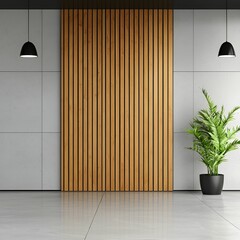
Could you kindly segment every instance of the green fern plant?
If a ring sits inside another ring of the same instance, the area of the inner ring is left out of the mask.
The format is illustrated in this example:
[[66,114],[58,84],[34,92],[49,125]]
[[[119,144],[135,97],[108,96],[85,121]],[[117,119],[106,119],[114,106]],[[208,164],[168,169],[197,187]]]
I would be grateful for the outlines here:
[[210,175],[218,175],[218,168],[220,164],[224,161],[226,161],[225,157],[228,152],[232,151],[237,149],[240,144],[240,141],[236,138],[236,134],[240,131],[240,126],[229,128],[227,127],[230,122],[234,119],[234,115],[236,111],[240,109],[239,106],[234,108],[226,115],[224,115],[224,107],[222,106],[220,110],[219,110],[210,97],[204,88],[202,91],[207,101],[208,105],[208,110],[199,110],[197,117],[192,120],[194,121],[190,124],[191,128],[186,131],[193,136],[193,146],[188,148],[195,151],[201,156],[201,161],[205,164]]

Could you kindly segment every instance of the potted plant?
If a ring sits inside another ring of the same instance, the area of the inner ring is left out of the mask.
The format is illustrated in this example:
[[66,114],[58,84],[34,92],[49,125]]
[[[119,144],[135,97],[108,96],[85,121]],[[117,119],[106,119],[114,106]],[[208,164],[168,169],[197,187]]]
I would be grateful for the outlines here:
[[216,195],[221,194],[223,186],[224,180],[224,175],[218,172],[219,165],[226,160],[225,155],[229,152],[237,149],[240,142],[236,137],[236,135],[240,130],[239,126],[229,128],[228,125],[233,119],[235,112],[240,109],[240,107],[236,107],[231,110],[226,116],[224,113],[224,109],[223,105],[220,110],[213,102],[207,92],[203,89],[202,91],[208,104],[208,109],[204,109],[199,111],[196,118],[194,118],[192,123],[190,124],[191,128],[186,131],[193,136],[193,145],[189,149],[196,151],[200,156],[202,162],[206,165],[208,174],[200,174],[200,183],[203,194]]

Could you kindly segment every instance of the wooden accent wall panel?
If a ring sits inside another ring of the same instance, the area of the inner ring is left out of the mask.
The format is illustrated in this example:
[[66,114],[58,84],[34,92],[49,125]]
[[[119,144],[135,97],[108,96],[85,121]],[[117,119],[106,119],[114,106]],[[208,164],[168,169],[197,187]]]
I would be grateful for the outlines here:
[[62,70],[61,91],[61,187],[62,191],[171,191],[173,187],[173,174],[172,153],[173,149],[172,84],[173,14],[172,10],[107,10],[81,10],[62,10],[61,23],[61,66]]

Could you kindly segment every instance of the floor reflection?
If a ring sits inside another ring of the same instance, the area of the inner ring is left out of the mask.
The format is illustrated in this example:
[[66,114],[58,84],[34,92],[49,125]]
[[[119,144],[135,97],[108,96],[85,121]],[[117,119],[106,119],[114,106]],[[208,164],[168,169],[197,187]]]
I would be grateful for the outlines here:
[[238,200],[240,196],[240,192],[224,192],[222,196],[202,196],[200,192],[174,192],[170,193],[152,192],[110,192],[6,192],[0,192],[0,232],[1,238],[10,240],[14,239],[27,240],[38,240],[42,239],[53,240],[121,240],[146,240],[150,239],[177,240],[185,239],[198,240],[206,239],[231,240],[240,240],[240,203]]

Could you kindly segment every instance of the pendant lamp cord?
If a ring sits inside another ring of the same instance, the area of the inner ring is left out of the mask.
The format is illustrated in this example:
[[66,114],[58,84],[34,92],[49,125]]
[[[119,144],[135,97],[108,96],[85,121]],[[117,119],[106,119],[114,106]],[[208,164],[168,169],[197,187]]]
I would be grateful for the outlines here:
[[28,42],[29,40],[29,0],[28,1]]
[[227,4],[227,0],[226,1],[226,42],[228,39],[228,15],[227,6],[228,8]]

